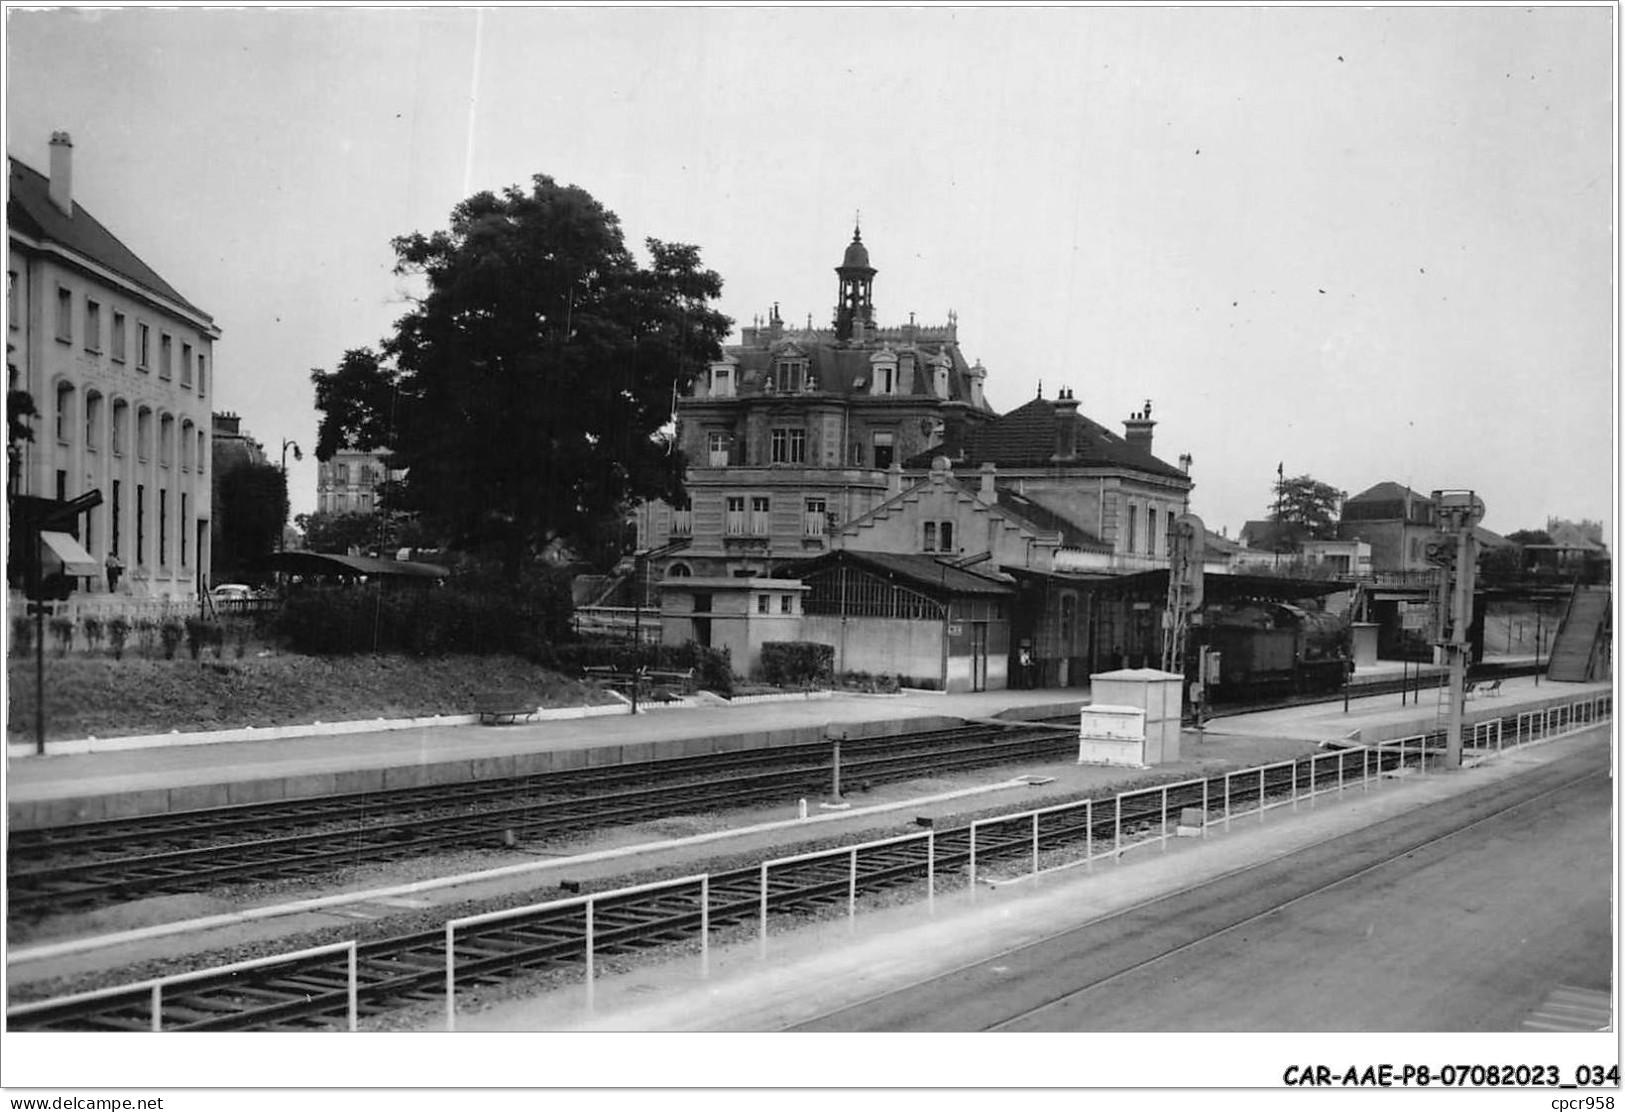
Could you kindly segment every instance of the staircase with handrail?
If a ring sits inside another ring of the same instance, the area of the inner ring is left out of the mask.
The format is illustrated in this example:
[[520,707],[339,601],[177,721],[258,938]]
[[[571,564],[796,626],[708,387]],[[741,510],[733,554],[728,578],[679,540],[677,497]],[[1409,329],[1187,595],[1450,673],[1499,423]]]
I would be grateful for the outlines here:
[[1576,585],[1558,630],[1553,639],[1547,674],[1549,680],[1561,682],[1591,682],[1608,676],[1611,660],[1611,589],[1607,586]]

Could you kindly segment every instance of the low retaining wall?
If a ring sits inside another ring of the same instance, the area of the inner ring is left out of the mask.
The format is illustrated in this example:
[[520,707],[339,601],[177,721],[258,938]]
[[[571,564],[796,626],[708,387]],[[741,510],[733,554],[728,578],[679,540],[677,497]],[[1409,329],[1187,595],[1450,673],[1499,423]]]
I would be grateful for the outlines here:
[[[824,741],[832,727],[819,725],[721,735],[559,748],[539,748],[535,751],[330,772],[294,773],[264,778],[130,790],[111,794],[7,802],[12,829],[28,829],[252,803],[394,790],[663,760],[743,750],[813,744]],[[847,738],[883,737],[962,725],[963,719],[950,716],[929,716],[837,725]],[[444,718],[433,720],[440,725],[460,724],[460,720]],[[611,708],[624,715],[625,707]]]

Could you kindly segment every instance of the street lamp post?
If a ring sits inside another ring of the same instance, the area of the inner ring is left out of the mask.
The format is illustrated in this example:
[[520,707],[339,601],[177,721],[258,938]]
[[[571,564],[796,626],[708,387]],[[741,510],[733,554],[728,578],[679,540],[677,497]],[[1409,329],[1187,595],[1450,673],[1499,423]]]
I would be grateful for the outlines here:
[[291,439],[283,438],[281,445],[281,470],[284,481],[284,493],[285,503],[283,520],[279,529],[279,537],[278,552],[285,551],[287,517],[286,513],[287,491],[287,459],[288,449],[292,447],[296,463],[302,460],[302,452],[299,445]]

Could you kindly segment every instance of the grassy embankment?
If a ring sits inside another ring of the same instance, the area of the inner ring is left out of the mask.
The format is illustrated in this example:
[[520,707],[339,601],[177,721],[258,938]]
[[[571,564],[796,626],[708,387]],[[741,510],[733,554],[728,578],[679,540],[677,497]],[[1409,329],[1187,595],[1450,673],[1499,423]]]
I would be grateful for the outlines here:
[[[70,655],[62,658],[48,650],[45,661],[45,702],[48,740],[299,724],[311,722],[471,713],[474,692],[494,689],[524,691],[544,706],[571,706],[608,700],[603,692],[513,657],[453,657],[417,660],[386,656],[318,658],[281,654],[230,659],[191,659],[183,649],[176,660]],[[35,660],[32,654],[7,659],[7,736],[12,741],[32,739],[35,728]]]

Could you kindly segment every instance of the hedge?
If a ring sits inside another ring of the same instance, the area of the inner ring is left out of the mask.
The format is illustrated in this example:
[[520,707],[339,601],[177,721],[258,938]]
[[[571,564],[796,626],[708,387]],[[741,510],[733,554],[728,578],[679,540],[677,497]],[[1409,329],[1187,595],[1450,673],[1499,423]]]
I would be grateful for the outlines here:
[[762,646],[763,679],[768,684],[781,687],[800,687],[827,686],[833,677],[833,645],[814,642],[765,642]]
[[640,649],[626,642],[583,641],[550,645],[540,655],[539,662],[561,673],[570,675],[579,674],[585,667],[610,667],[629,674],[641,667],[656,670],[683,671],[693,668],[697,686],[724,696],[734,692],[734,677],[729,649],[705,647],[690,641],[678,646],[645,646]]

